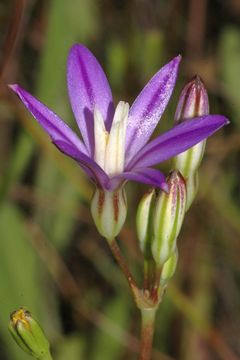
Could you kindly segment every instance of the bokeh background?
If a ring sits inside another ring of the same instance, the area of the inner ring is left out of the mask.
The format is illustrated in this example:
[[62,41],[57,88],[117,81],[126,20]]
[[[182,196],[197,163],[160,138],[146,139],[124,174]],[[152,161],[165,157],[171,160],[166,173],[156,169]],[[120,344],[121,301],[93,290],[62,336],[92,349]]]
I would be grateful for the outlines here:
[[[17,82],[34,94],[76,128],[67,97],[65,75],[67,53],[73,43],[80,42],[88,46],[103,65],[112,87],[116,102],[121,99],[131,103],[149,78],[166,62],[179,53],[183,55],[178,82],[173,97],[155,133],[171,128],[178,97],[183,84],[197,73],[202,77],[209,92],[211,112],[224,114],[231,119],[231,124],[208,140],[206,153],[200,172],[200,187],[198,195],[186,218],[179,240],[180,257],[178,267],[158,314],[154,342],[154,359],[207,360],[234,360],[240,358],[240,210],[239,206],[240,192],[240,90],[240,0],[230,0],[28,0],[5,1],[0,0],[0,243],[0,360],[22,360],[28,358],[13,342],[7,330],[9,313],[21,305],[27,306],[40,320],[52,344],[54,359],[89,360],[135,359],[138,348],[139,314],[135,308],[126,283],[113,260],[107,246],[95,230],[89,211],[89,202],[93,189],[81,170],[75,163],[58,152],[37,124],[7,87],[7,83]],[[129,210],[126,226],[119,237],[119,243],[135,275],[141,282],[142,270],[142,258],[138,248],[135,232],[135,217],[137,202],[147,187],[128,183],[127,187]],[[161,168],[168,173],[171,163],[166,163]]]

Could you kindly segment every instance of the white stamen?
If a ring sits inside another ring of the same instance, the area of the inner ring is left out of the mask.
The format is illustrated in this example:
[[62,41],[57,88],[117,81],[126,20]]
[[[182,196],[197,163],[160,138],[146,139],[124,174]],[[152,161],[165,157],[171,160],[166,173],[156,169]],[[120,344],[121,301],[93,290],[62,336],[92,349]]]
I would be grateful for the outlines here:
[[102,116],[100,112],[96,107],[94,110],[94,128],[95,148],[95,157],[94,155],[95,160],[99,166],[103,169],[104,169],[106,147],[109,133],[106,131],[104,121]]
[[107,174],[111,176],[111,175],[115,175],[122,172],[124,168],[125,152],[125,146],[126,130],[129,108],[129,104],[122,101],[120,101],[116,109],[108,139],[106,147],[105,159],[105,163],[104,168]]

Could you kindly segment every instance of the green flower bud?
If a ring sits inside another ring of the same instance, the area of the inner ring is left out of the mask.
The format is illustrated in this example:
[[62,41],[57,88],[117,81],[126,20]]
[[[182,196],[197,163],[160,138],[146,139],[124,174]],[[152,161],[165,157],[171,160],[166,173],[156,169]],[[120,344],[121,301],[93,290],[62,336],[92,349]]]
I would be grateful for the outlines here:
[[[209,105],[207,92],[202,81],[199,76],[195,76],[191,81],[186,84],[181,93],[175,115],[175,123],[178,124],[189,119],[209,114]],[[184,177],[186,179],[194,172],[199,168],[205,149],[206,139],[191,148],[182,153],[177,155],[173,160],[174,164],[174,168],[178,169]]]
[[190,208],[198,190],[199,183],[199,179],[198,172],[196,172],[189,175],[186,181],[187,198],[186,207],[186,211]]
[[34,319],[29,311],[23,308],[20,308],[12,313],[10,316],[9,330],[13,338],[20,347],[27,353],[40,360],[47,360],[51,359],[49,347],[49,343],[45,335],[38,322]]
[[186,201],[186,191],[185,180],[178,171],[173,171],[169,176],[167,180],[169,187],[169,193],[160,192],[156,199],[156,203],[153,215],[153,227],[152,250],[153,257],[158,266],[162,266],[174,252],[176,247],[176,241],[182,225],[185,213]]
[[146,260],[147,259],[152,258],[151,249],[152,227],[152,217],[153,209],[155,202],[156,195],[155,193],[155,189],[150,189],[143,197],[140,202],[138,208],[136,218],[136,224],[137,232],[140,248]]
[[112,192],[96,188],[91,203],[91,212],[96,226],[100,234],[108,240],[110,241],[119,234],[125,221],[127,212],[127,204],[125,191],[123,187]]
[[160,283],[162,285],[167,284],[168,282],[173,276],[175,272],[178,260],[178,253],[177,246],[174,252],[164,264],[162,270],[161,274]]

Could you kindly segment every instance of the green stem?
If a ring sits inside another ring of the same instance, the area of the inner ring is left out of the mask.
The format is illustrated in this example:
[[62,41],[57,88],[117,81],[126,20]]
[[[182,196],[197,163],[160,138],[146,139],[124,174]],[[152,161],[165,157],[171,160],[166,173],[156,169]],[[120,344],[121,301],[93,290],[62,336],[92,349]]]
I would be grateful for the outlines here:
[[144,308],[146,309],[141,309],[141,322],[142,320],[141,327],[141,342],[140,347],[139,360],[150,360],[151,358],[152,346],[154,331],[154,327],[156,312],[156,308]]

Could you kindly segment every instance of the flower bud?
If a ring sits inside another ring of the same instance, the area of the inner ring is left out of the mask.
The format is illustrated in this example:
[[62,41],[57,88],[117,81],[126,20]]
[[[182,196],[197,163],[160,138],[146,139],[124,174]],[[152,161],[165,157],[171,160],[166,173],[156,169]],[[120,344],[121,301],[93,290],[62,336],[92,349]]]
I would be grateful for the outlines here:
[[173,171],[169,176],[167,180],[169,187],[169,193],[160,192],[156,199],[156,203],[153,215],[153,227],[152,250],[152,254],[155,261],[159,266],[162,266],[174,252],[176,247],[176,241],[182,225],[185,213],[186,201],[186,191],[185,180],[178,171]]
[[[181,93],[179,101],[177,107],[175,115],[175,124],[178,124],[184,121],[197,117],[209,114],[209,104],[207,92],[204,85],[199,76],[195,76],[191,81],[186,84]],[[174,159],[174,168],[178,169],[185,178],[188,178],[189,174],[197,170],[201,162],[204,152],[205,148],[206,140],[204,140],[182,153],[177,155]]]
[[29,311],[23,308],[20,308],[12,313],[10,316],[9,330],[12,336],[16,342],[23,350],[37,359],[41,360],[50,359],[49,343],[40,326],[38,322],[34,319]]
[[143,197],[140,202],[138,208],[136,218],[136,224],[137,232],[140,248],[145,258],[149,258],[148,259],[152,257],[151,252],[152,225],[152,217],[153,209],[155,202],[156,195],[155,193],[155,189],[150,189]]
[[162,285],[167,284],[168,282],[173,276],[175,272],[178,260],[178,253],[177,246],[174,252],[170,258],[164,263],[161,274],[160,283]]
[[125,191],[123,187],[122,187],[114,191],[107,191],[102,189],[96,188],[91,203],[91,212],[96,226],[100,234],[108,240],[111,240],[118,235],[121,230],[126,218],[127,210],[127,204]]
[[199,178],[197,170],[195,173],[189,174],[189,175],[186,181],[187,198],[186,207],[186,211],[190,208],[198,190],[199,184]]

